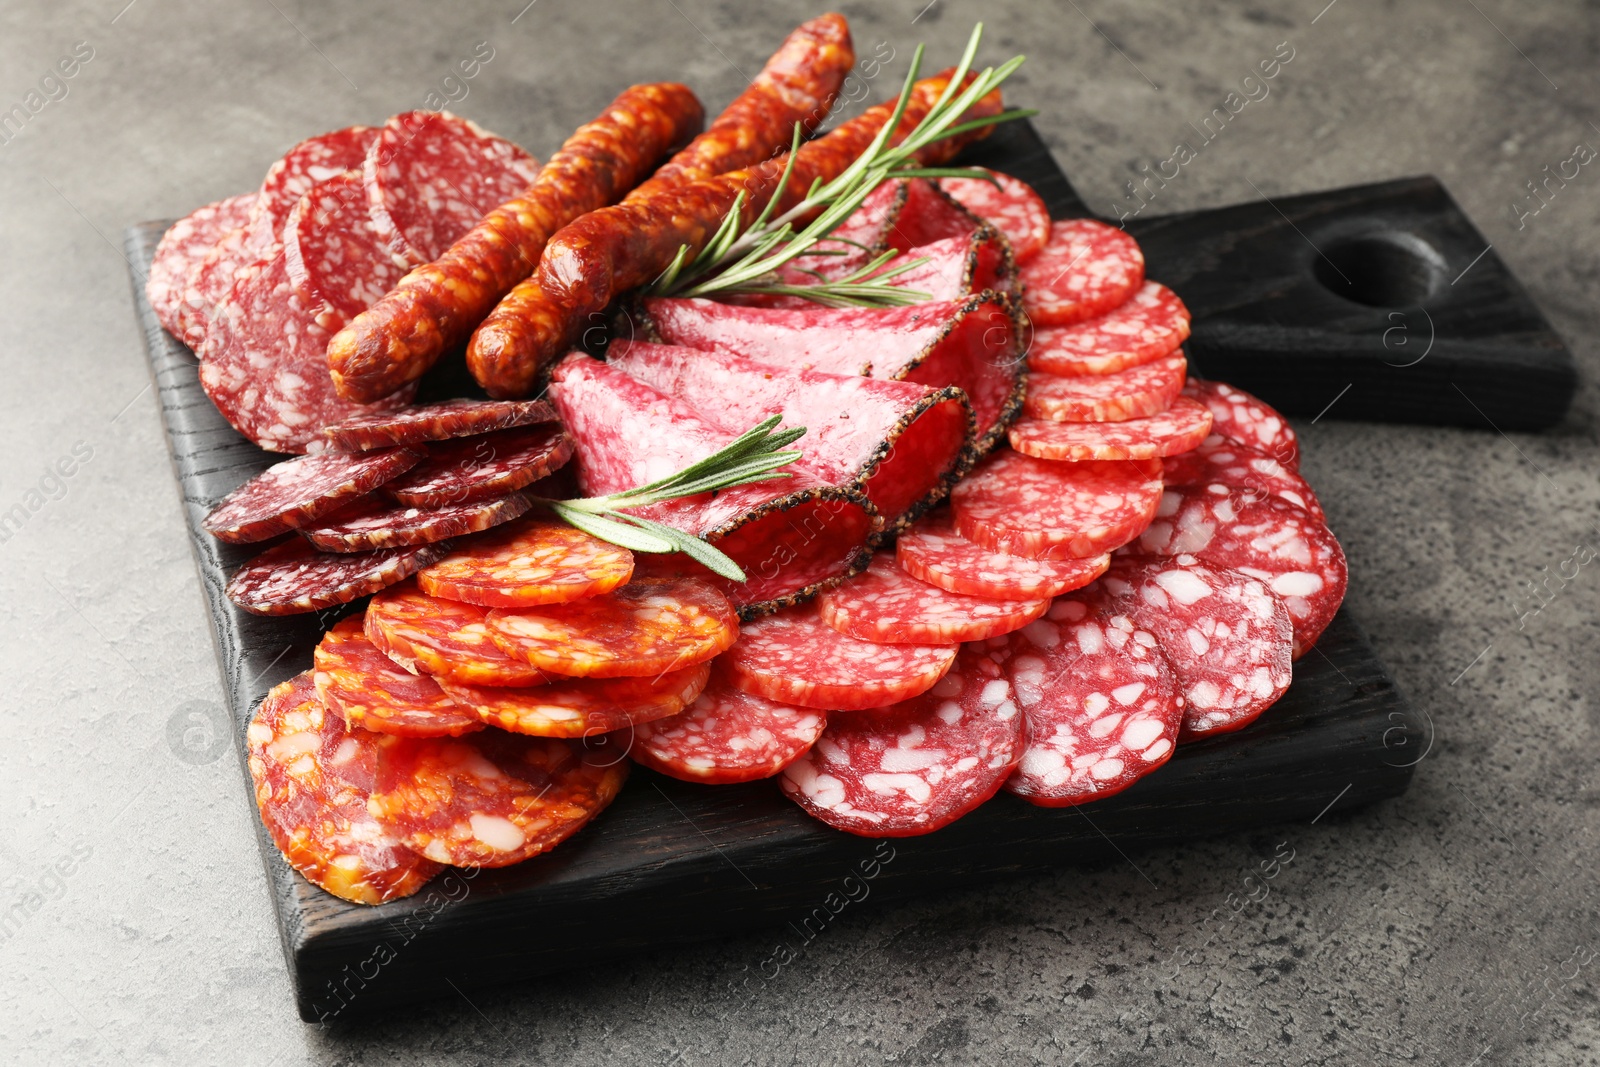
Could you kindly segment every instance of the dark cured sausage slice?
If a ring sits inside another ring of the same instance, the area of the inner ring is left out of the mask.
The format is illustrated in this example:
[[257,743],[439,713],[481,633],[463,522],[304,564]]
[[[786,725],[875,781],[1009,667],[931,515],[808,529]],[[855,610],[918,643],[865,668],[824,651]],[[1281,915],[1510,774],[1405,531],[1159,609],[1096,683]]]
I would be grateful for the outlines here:
[[376,732],[425,737],[458,735],[483,729],[483,722],[454,703],[432,678],[405,673],[365,636],[361,615],[346,617],[326,633],[314,652],[316,690],[325,707],[349,723]]
[[1050,461],[1137,460],[1155,459],[1188,451],[1204,440],[1211,430],[1211,414],[1204,406],[1187,397],[1180,396],[1168,409],[1156,415],[1112,423],[1061,423],[1031,418],[1021,419],[1010,428],[1009,436],[1012,447],[1022,453]]
[[573,453],[573,441],[557,426],[530,426],[428,445],[428,458],[406,474],[384,485],[384,491],[401,503],[413,507],[443,507],[499,497],[529,486],[565,464]]
[[1163,459],[1163,481],[1168,486],[1188,486],[1218,483],[1243,491],[1240,498],[1249,499],[1256,495],[1274,496],[1306,511],[1320,521],[1326,522],[1326,516],[1312,488],[1302,477],[1264,451],[1213,433],[1193,451]]
[[244,194],[206,205],[175,223],[164,234],[156,250],[146,280],[145,295],[163,327],[176,336],[183,334],[178,316],[188,278],[225,234],[243,225],[256,198],[256,194]]
[[317,185],[347,171],[360,168],[368,147],[378,136],[378,129],[361,126],[353,126],[310,138],[297,144],[269,170],[249,215],[250,241],[255,248],[266,248],[280,242],[285,222],[298,201]]
[[590,756],[582,742],[518,735],[492,730],[453,739],[384,738],[379,750],[377,785],[368,806],[375,818],[409,847],[426,858],[461,866],[502,867],[552,849],[580,829],[613,800],[627,776],[627,761],[604,763]]
[[405,273],[393,262],[371,223],[359,171],[351,170],[318,184],[297,202],[283,227],[283,246],[287,273],[297,294],[313,311],[317,324],[327,331],[335,331],[390,291]]
[[606,594],[629,580],[634,568],[634,557],[628,549],[613,545],[564,524],[540,519],[529,519],[468,542],[420,574],[418,583],[424,593],[490,607],[519,607],[561,603]]
[[1027,355],[1030,371],[1061,375],[1109,374],[1158,359],[1175,351],[1190,334],[1190,315],[1183,302],[1170,290],[1154,281],[1146,281],[1138,292],[1120,306],[1100,316],[1072,326],[1040,326],[1033,332]]
[[1092,461],[1065,463],[1040,460],[1014,452],[1000,452],[986,461],[952,493],[952,508],[958,533],[989,550],[1038,559],[1079,559],[1099,556],[1137,538],[1153,520],[1162,495],[1159,464],[1154,461]]
[[203,527],[216,538],[235,544],[261,541],[308,524],[336,510],[414,466],[425,457],[421,451],[401,448],[357,455],[327,452],[304,456],[278,463],[227,495],[203,520]]
[[496,499],[437,508],[417,508],[394,504],[376,493],[345,506],[299,532],[316,547],[331,552],[356,552],[438,542],[488,529],[520,517],[531,507],[530,499],[517,494]]
[[615,678],[554,679],[550,684],[529,688],[490,687],[465,685],[445,680],[440,683],[451,698],[484,722],[517,733],[540,736],[575,738],[591,737],[628,726],[679,714],[704,690],[711,668],[706,663],[645,677]]
[[1011,554],[990,551],[958,534],[951,514],[927,516],[899,536],[896,545],[897,562],[909,575],[951,592],[998,599],[1026,599],[1057,596],[1088,584],[1105,572],[1111,558],[1104,554],[1083,559],[1037,560]]
[[320,552],[299,537],[264,551],[243,566],[231,579],[226,590],[228,598],[244,610],[261,615],[281,615],[305,613],[352,601],[403,580],[447,552],[448,544],[428,545],[361,553],[337,554]]
[[973,650],[963,650],[956,663],[932,690],[918,698],[868,714],[834,716],[812,749],[786,769],[780,782],[785,794],[816,818],[840,830],[874,838],[927,834],[955,821],[993,796],[1011,773],[1022,752],[1023,719],[1010,684],[992,658]]
[[309,670],[273,688],[256,712],[248,728],[249,767],[263,824],[288,863],[314,884],[344,900],[364,904],[378,904],[415,894],[442,868],[405,847],[370,816],[366,804],[375,779],[377,735],[350,726],[322,706]]
[[990,171],[999,185],[983,179],[945,178],[939,180],[940,187],[974,214],[998,228],[1008,238],[1017,264],[1024,263],[1042,251],[1050,237],[1051,221],[1048,209],[1041,197],[1027,184],[1008,175]]
[[778,774],[813,745],[828,722],[824,712],[777,703],[733,688],[719,673],[714,671],[709,685],[685,712],[619,731],[612,736],[635,762],[680,780],[711,784],[728,784],[758,780]]
[[1144,280],[1144,257],[1136,241],[1122,230],[1091,219],[1053,221],[1047,245],[1021,268],[1024,308],[1031,320],[1038,325],[1070,325],[1100,316],[1122,304],[1140,288]]
[[1266,452],[1290,470],[1298,470],[1299,456],[1297,435],[1284,416],[1256,397],[1223,382],[1189,378],[1182,393],[1205,405],[1213,417],[1212,432]]
[[730,682],[740,690],[783,703],[832,711],[848,711],[882,707],[915,697],[931,688],[950,667],[958,651],[955,645],[884,645],[848,637],[826,626],[813,607],[795,608],[745,624],[737,641],[720,662],[726,668]]
[[489,637],[486,625],[486,610],[476,605],[430,596],[419,591],[415,582],[406,582],[378,592],[369,603],[365,615],[365,632],[371,642],[397,664],[413,673],[422,672],[463,685],[529,687],[546,683],[550,678],[530,665],[508,658]]
[[554,410],[545,401],[492,401],[468,399],[456,399],[412,407],[389,413],[356,416],[325,428],[323,432],[333,447],[348,451],[359,451],[401,445],[410,445],[470,436],[552,421],[556,418]]
[[1029,417],[1062,422],[1118,422],[1155,415],[1165,411],[1179,395],[1183,387],[1188,363],[1182,353],[1156,361],[1104,375],[1062,376],[1033,373],[1029,379],[1024,409]]
[[982,640],[1015,631],[1043,615],[1050,605],[1049,599],[1003,600],[953,593],[914,578],[899,566],[892,555],[879,552],[866,572],[821,595],[818,601],[822,621],[842,634],[875,643],[928,645]]

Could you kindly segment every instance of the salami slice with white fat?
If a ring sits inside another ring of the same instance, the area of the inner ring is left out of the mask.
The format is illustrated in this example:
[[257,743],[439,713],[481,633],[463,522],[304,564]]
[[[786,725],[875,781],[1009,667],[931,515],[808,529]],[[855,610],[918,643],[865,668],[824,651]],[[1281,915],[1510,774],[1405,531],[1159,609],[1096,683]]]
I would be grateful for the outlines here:
[[419,450],[398,448],[355,455],[329,452],[298,457],[275,464],[227,495],[203,520],[203,527],[217,539],[233,543],[259,542],[306,525],[348,504],[424,459]]
[[411,445],[479,435],[557,420],[554,409],[544,400],[497,400],[455,399],[405,408],[395,412],[359,415],[324,428],[324,435],[333,447],[348,451],[359,451],[402,445]]
[[995,182],[977,178],[942,178],[938,185],[974,214],[992,224],[1003,233],[1010,243],[1016,263],[1022,264],[1042,251],[1050,237],[1051,223],[1048,209],[1043,200],[1028,184],[1008,175],[990,170]]
[[1203,404],[1213,415],[1211,432],[1263,451],[1291,470],[1298,470],[1299,460],[1298,437],[1287,419],[1263,401],[1244,391],[1222,382],[1191,378],[1186,383],[1183,394]]
[[424,673],[461,684],[483,686],[530,687],[545,684],[551,678],[530,664],[511,659],[488,637],[485,609],[476,605],[430,596],[420,591],[412,580],[379,591],[368,604],[364,618],[365,632],[374,645],[398,665],[412,673]]
[[960,535],[949,512],[923,518],[896,540],[896,560],[908,574],[950,592],[1006,600],[1023,600],[1053,597],[1086,585],[1102,575],[1111,559],[1105,554],[1082,559],[1040,560],[990,550]]
[[1144,257],[1136,241],[1122,230],[1091,219],[1053,221],[1046,246],[1020,268],[1024,308],[1031,320],[1037,325],[1070,325],[1100,316],[1126,302],[1144,283]]
[[826,726],[827,716],[821,711],[782,704],[741,691],[730,684],[715,670],[709,685],[686,711],[614,733],[613,739],[634,761],[659,772],[684,781],[712,784],[729,784],[769,778],[777,774],[811,748]]
[[558,425],[524,427],[442,442],[427,446],[428,458],[402,476],[385,484],[384,491],[402,504],[414,507],[443,507],[499,497],[527,487],[565,464],[573,455],[573,442]]
[[1066,375],[1108,374],[1162,358],[1176,351],[1190,333],[1190,314],[1176,294],[1158,282],[1146,281],[1130,299],[1104,314],[1072,326],[1038,326],[1033,332],[1027,352],[1029,370],[1047,374]]
[[1168,486],[1189,486],[1219,483],[1240,491],[1241,501],[1259,496],[1274,496],[1306,511],[1320,521],[1326,522],[1326,516],[1315,493],[1305,479],[1264,451],[1214,433],[1192,451],[1163,459],[1163,481]]
[[1187,359],[1180,354],[1108,374],[1063,376],[1032,373],[1028,382],[1024,410],[1029,417],[1060,422],[1119,422],[1156,415],[1170,407],[1183,388],[1187,366]]
[[822,594],[818,601],[820,616],[830,627],[848,636],[884,644],[943,644],[982,640],[1012,632],[1044,614],[1051,604],[1048,598],[1002,600],[951,592],[914,578],[897,564],[892,553],[878,553],[865,572]]
[[431,677],[404,672],[366,637],[361,615],[344,618],[323,636],[314,653],[316,690],[325,707],[352,725],[377,732],[416,736],[455,736],[483,729],[483,721],[451,700]]
[[261,615],[284,615],[311,612],[358,599],[401,581],[447,552],[449,544],[427,545],[369,552],[340,554],[320,552],[301,538],[295,538],[262,552],[239,569],[231,579],[225,591],[230,600],[246,611]]
[[1167,409],[1156,415],[1117,422],[1066,423],[1026,417],[1013,424],[1009,431],[1010,445],[1019,452],[1046,460],[1062,461],[1155,459],[1188,451],[1204,440],[1211,430],[1212,415],[1201,403],[1181,395]]
[[439,542],[492,528],[520,517],[532,506],[528,497],[516,494],[495,499],[435,508],[419,508],[393,503],[379,494],[368,494],[298,531],[316,547],[329,552],[357,552]]
[[485,722],[512,732],[538,736],[581,738],[598,736],[633,724],[640,724],[680,713],[704,690],[712,668],[706,663],[643,677],[623,678],[554,678],[549,684],[526,688],[477,686],[441,680],[440,684],[453,700]]
[[1159,462],[1117,460],[1062,463],[1036,459],[1016,452],[997,452],[952,492],[952,509],[957,532],[988,550],[1042,560],[1096,558],[1138,537],[1150,523],[1162,498]]
[[226,233],[245,224],[251,206],[256,200],[255,194],[245,194],[208,204],[176,222],[166,231],[157,247],[146,278],[145,295],[162,326],[175,336],[181,336],[182,330],[178,316],[189,277]]
[[296,203],[316,186],[352,169],[359,169],[370,146],[378,136],[378,129],[362,126],[353,126],[310,138],[297,144],[269,169],[250,214],[251,241],[254,247],[265,248],[281,242],[284,225]]
[[393,262],[371,222],[367,209],[365,191],[359,170],[349,170],[319,184],[299,199],[283,226],[283,244],[287,273],[297,294],[313,311],[317,324],[332,333],[342,329],[347,322],[379,300],[397,285],[406,272]]
[[178,338],[199,354],[212,325],[223,313],[223,307],[241,273],[272,252],[274,246],[259,247],[251,243],[249,226],[241,225],[224,233],[184,279],[182,299],[174,311]]
[[933,832],[972,811],[995,794],[1016,766],[1022,750],[1023,718],[1008,680],[990,656],[965,649],[945,676],[925,695],[868,714],[833,716],[815,746],[786,769],[780,782],[785,794],[813,816],[837,829],[869,837],[913,836]]

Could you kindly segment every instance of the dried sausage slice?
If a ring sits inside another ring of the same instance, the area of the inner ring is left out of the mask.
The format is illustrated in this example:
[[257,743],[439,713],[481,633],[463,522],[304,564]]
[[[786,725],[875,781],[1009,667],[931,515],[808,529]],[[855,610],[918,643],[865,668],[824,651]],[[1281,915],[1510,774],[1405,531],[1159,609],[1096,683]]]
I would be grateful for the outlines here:
[[1212,432],[1266,452],[1290,470],[1298,470],[1299,456],[1297,435],[1286,418],[1258,398],[1223,382],[1189,378],[1182,393],[1205,405],[1213,417]]
[[1110,564],[1110,556],[1103,554],[1082,559],[1040,560],[988,550],[958,533],[952,516],[948,512],[925,517],[899,537],[896,544],[897,562],[909,575],[954,593],[1011,600],[1053,597],[1088,584],[1100,576]]
[[172,225],[163,236],[156,250],[146,278],[145,295],[161,324],[175,336],[182,334],[178,316],[189,276],[204,260],[210,251],[226,233],[243,225],[257,196],[253,193],[233,197],[204,206]]
[[1039,326],[1033,333],[1027,354],[1029,370],[1047,374],[1068,375],[1108,374],[1156,360],[1173,353],[1190,334],[1190,314],[1176,294],[1158,282],[1146,281],[1137,293],[1121,305],[1100,316],[1072,326]]
[[462,398],[414,406],[390,413],[359,415],[324,428],[323,432],[333,447],[348,451],[361,451],[399,445],[411,445],[471,436],[556,420],[554,409],[543,400],[517,401],[478,400]]
[[735,643],[739,630],[735,608],[722,593],[708,583],[691,578],[635,580],[609,594],[568,603],[488,612],[487,625],[491,638],[511,657],[522,659],[549,673],[572,677],[613,678],[650,676],[708,661]]
[[613,737],[635,762],[683,781],[713,784],[731,784],[773,777],[806,752],[815,742],[828,722],[825,714],[816,710],[789,706],[741,691],[729,684],[719,671],[714,671],[709,685],[685,712],[619,731]]
[[265,254],[271,254],[274,246],[257,247],[250,242],[250,227],[241,225],[222,235],[184,279],[181,300],[174,312],[178,337],[195,352],[200,352],[213,323],[217,321],[239,275],[252,266]]
[[378,732],[424,737],[460,735],[482,729],[484,723],[452,701],[432,678],[405,673],[365,636],[362,615],[344,618],[323,636],[314,653],[316,690],[325,707],[352,725]]
[[627,776],[627,761],[604,762],[588,753],[582,742],[490,730],[460,738],[436,739],[385,737],[379,748],[377,784],[367,807],[381,824],[411,849],[433,861],[463,866],[498,867],[513,864],[551,849],[575,833],[614,799]]
[[318,326],[333,332],[391,290],[403,276],[405,271],[394,263],[370,221],[360,171],[352,169],[313,187],[297,202],[284,224],[282,240],[287,272],[297,294],[313,311]]
[[309,670],[275,687],[258,708],[248,728],[249,767],[263,824],[288,863],[314,884],[344,900],[365,904],[378,904],[415,894],[440,870],[440,865],[406,848],[368,813],[367,800],[375,780],[378,736],[350,726],[322,706]]
[[1204,440],[1211,430],[1211,414],[1204,406],[1187,397],[1180,396],[1164,411],[1156,415],[1112,423],[1061,423],[1032,418],[1019,419],[1009,430],[1011,446],[1019,452],[1046,460],[1063,461],[1155,459],[1188,451]]
[[634,559],[630,550],[608,543],[562,523],[541,519],[527,519],[471,541],[419,574],[418,584],[423,591],[434,596],[492,607],[529,607],[566,602],[606,594],[627,582],[633,573]]
[[1024,410],[1029,417],[1062,422],[1119,422],[1155,415],[1167,410],[1183,389],[1187,364],[1185,357],[1181,354],[1109,374],[1065,376],[1034,374],[1029,378]]
[[318,548],[333,552],[355,552],[437,542],[488,529],[520,517],[532,506],[528,497],[516,494],[495,499],[436,508],[418,508],[394,504],[377,494],[370,494],[325,517],[314,526],[300,529],[300,533]]
[[227,597],[244,610],[261,615],[285,615],[316,611],[360,598],[403,580],[447,552],[448,544],[428,545],[359,553],[334,554],[320,552],[302,539],[295,538],[260,553],[236,572],[226,588]]
[[981,640],[1015,631],[1047,612],[1050,599],[1003,600],[951,592],[917,579],[901,568],[890,553],[876,554],[867,571],[822,594],[818,601],[821,618],[826,624],[845,635],[876,643],[929,645]]
[[1043,250],[1051,235],[1051,218],[1043,199],[1028,184],[1006,174],[990,171],[998,185],[984,179],[944,178],[939,180],[940,187],[974,214],[994,225],[1009,240],[1016,263],[1022,264]]
[[330,452],[302,456],[273,465],[226,496],[203,520],[203,528],[220,540],[238,544],[261,541],[304,526],[336,510],[414,466],[425,457],[419,450],[399,448],[354,455]]
[[531,665],[511,659],[488,637],[485,609],[476,605],[430,596],[419,591],[415,582],[404,582],[377,593],[367,605],[364,628],[369,639],[394,662],[412,673],[420,672],[461,684],[483,686],[531,687],[547,683],[549,677]]
[[378,136],[378,130],[370,127],[353,126],[306,139],[295,146],[269,170],[250,213],[250,239],[254,247],[266,248],[279,242],[287,219],[297,202],[319,184],[352,169],[359,169],[370,145]]
[[1240,497],[1247,500],[1254,494],[1274,496],[1306,511],[1320,521],[1326,522],[1326,516],[1314,492],[1305,479],[1264,451],[1214,433],[1192,451],[1163,459],[1163,481],[1168,486],[1189,486],[1219,483],[1245,492]]
[[565,464],[573,454],[573,442],[559,426],[529,426],[448,441],[428,446],[429,457],[405,475],[385,484],[384,491],[406,506],[439,508],[503,496],[524,488]]
[[925,695],[870,714],[834,716],[813,748],[786,769],[780,782],[785,794],[816,818],[840,830],[871,837],[913,836],[933,832],[970,812],[994,795],[1014,769],[1022,751],[1023,719],[1010,684],[992,658],[967,648],[945,676]]
[[1138,537],[1154,519],[1162,491],[1158,461],[1051,462],[1012,452],[1000,452],[986,461],[952,493],[952,508],[958,533],[988,550],[1039,559],[1079,559],[1099,556]]
[[711,670],[709,664],[699,664],[647,677],[613,678],[553,679],[550,684],[528,688],[491,687],[468,685],[442,680],[440,684],[449,696],[483,722],[520,734],[572,738],[588,737],[681,713],[704,690]]
[[1044,325],[1070,325],[1100,316],[1126,302],[1144,283],[1144,257],[1136,241],[1122,230],[1091,219],[1053,221],[1047,245],[1020,269],[1024,308],[1033,323]]

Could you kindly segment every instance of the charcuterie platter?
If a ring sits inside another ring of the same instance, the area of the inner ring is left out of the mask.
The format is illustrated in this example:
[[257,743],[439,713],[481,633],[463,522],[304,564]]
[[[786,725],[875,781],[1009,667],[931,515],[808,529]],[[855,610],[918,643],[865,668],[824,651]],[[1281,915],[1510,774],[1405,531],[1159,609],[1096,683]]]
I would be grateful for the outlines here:
[[[1192,376],[1184,295],[1125,231],[1090,220],[1025,120],[1000,106],[998,84],[1015,64],[909,79],[901,98],[807,138],[827,104],[795,109],[799,82],[825,102],[854,64],[842,18],[803,25],[746,93],[700,134],[699,104],[684,86],[635,86],[542,166],[514,144],[438,112],[311,138],[271,170],[262,191],[128,233],[138,300],[302,1016],[320,1022],[644,949],[833,912],[843,878],[890,899],[1228,829],[1314,816],[1404,792],[1421,742],[1417,723],[1342,603],[1345,559],[1304,479],[1289,424],[1248,392]],[[768,146],[739,159],[764,122]]]

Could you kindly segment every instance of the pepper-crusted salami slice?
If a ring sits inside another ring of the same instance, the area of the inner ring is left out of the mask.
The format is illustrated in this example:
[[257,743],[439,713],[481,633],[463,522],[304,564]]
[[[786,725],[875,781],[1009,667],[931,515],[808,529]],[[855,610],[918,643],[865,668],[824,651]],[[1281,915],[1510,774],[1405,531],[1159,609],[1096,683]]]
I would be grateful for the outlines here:
[[1284,416],[1256,397],[1223,382],[1189,378],[1182,393],[1205,405],[1213,417],[1212,432],[1266,452],[1291,470],[1298,470],[1299,455],[1297,435]]
[[175,223],[164,234],[155,252],[146,280],[145,295],[163,327],[176,336],[182,336],[178,315],[189,276],[225,234],[243,225],[256,198],[255,194],[244,194],[206,205]]
[[1053,221],[1046,246],[1021,268],[1024,310],[1037,325],[1071,325],[1099,316],[1121,305],[1140,288],[1144,280],[1144,257],[1136,241],[1122,230],[1091,219]]
[[1014,636],[1005,667],[1026,717],[1026,743],[1019,765],[1004,788],[1036,805],[1052,807],[1074,805],[1118,793],[1167,761],[1175,749],[1185,706],[1176,677],[1154,634],[1113,609],[1089,612],[1076,620],[1040,623]]
[[974,214],[996,226],[1008,239],[1017,263],[1022,264],[1042,251],[1050,238],[1051,221],[1047,207],[1041,197],[1027,184],[1006,174],[990,171],[999,185],[983,179],[945,178],[939,180],[940,187]]
[[309,670],[275,687],[258,708],[247,730],[250,768],[262,823],[290,865],[314,884],[346,901],[376,905],[417,893],[441,867],[404,846],[369,814],[366,803],[375,779],[377,735],[350,726],[322,706]]
[[573,442],[559,426],[529,426],[428,445],[428,458],[407,473],[385,484],[384,491],[406,506],[439,508],[504,496],[534,483],[565,464],[573,454]]
[[952,508],[957,532],[986,549],[1042,560],[1081,559],[1099,556],[1138,537],[1151,522],[1161,501],[1160,463],[1153,461],[1093,461],[1062,463],[1036,459],[1014,452],[998,452],[952,492]]
[[1211,414],[1204,406],[1187,397],[1180,396],[1164,411],[1156,415],[1117,422],[1064,423],[1032,418],[1019,419],[1009,430],[1011,446],[1019,452],[1042,459],[1056,461],[1117,460],[1142,460],[1155,459],[1188,451],[1204,440],[1211,430]]
[[1029,377],[1024,407],[1026,414],[1033,418],[1062,422],[1119,422],[1156,415],[1170,407],[1183,388],[1187,366],[1186,358],[1181,354],[1104,375],[1063,376],[1034,374]]
[[820,616],[826,624],[845,635],[876,643],[929,645],[981,640],[1012,632],[1044,614],[1051,604],[1048,598],[1001,600],[950,592],[912,577],[886,552],[875,556],[867,571],[822,594],[818,601]]
[[960,535],[949,512],[924,518],[900,536],[896,544],[897,562],[909,575],[954,593],[1005,600],[1022,600],[1053,597],[1091,583],[1109,567],[1110,557],[1104,554],[1081,559],[1039,560],[990,550]]
[[379,749],[377,784],[368,806],[375,818],[408,847],[428,859],[460,866],[499,867],[513,864],[553,848],[579,830],[614,799],[627,775],[627,760],[606,764],[588,754],[580,741],[518,735],[492,729],[457,739],[384,738]]
[[525,660],[547,673],[573,677],[614,678],[654,675],[705,662],[731,646],[739,635],[735,608],[722,593],[708,583],[693,578],[636,580],[605,596],[535,608],[499,609],[488,612],[489,635],[508,655]]
[[546,401],[501,401],[456,399],[416,406],[389,413],[359,415],[324,428],[324,434],[333,447],[348,451],[361,451],[400,445],[411,445],[471,436],[553,421],[557,418],[553,409]]
[[366,637],[361,615],[346,617],[326,633],[314,652],[316,690],[325,707],[352,725],[377,732],[416,736],[454,736],[482,729],[484,723],[452,701],[432,678],[404,672]]
[[[1291,682],[1292,626],[1283,602],[1260,581],[1237,572],[1205,565],[1188,555],[1156,560],[1120,560],[1102,582],[1104,594],[1115,597],[1116,608],[1127,611],[1137,623],[1155,633],[1182,686],[1186,702],[1182,739],[1239,729],[1255,719],[1281,696]],[[1068,620],[1091,607],[1072,598],[1059,601],[1051,613]]]
[[547,683],[549,677],[529,664],[509,658],[488,636],[485,609],[476,605],[430,596],[417,590],[415,582],[404,582],[377,593],[368,604],[364,622],[366,634],[373,644],[398,665],[414,673],[420,672],[457,683],[478,686],[531,687]]
[[634,557],[628,549],[609,544],[566,524],[531,518],[472,540],[419,574],[418,584],[423,591],[434,596],[492,607],[528,607],[567,602],[608,593],[627,582],[633,573]]
[[1185,305],[1168,287],[1147,280],[1133,297],[1107,313],[1072,326],[1040,326],[1033,331],[1027,354],[1029,369],[1046,374],[1069,375],[1108,374],[1156,360],[1173,353],[1190,334],[1190,315]]
[[786,769],[780,782],[785,794],[816,818],[842,831],[873,837],[913,836],[933,832],[970,812],[994,795],[1014,769],[1022,749],[1023,719],[1010,683],[993,660],[979,651],[964,650],[948,673],[925,695],[870,714],[833,717],[813,748]]
[[706,687],[711,668],[708,664],[699,664],[646,677],[557,679],[549,684],[530,688],[489,687],[466,685],[444,680],[440,683],[453,700],[486,723],[520,734],[570,738],[590,737],[681,713]]
[[337,554],[320,552],[302,539],[295,538],[259,554],[238,570],[227,585],[227,597],[244,610],[261,615],[284,615],[315,611],[354,600],[401,581],[441,556],[449,547],[444,543],[360,553]]
[[355,552],[433,543],[485,530],[518,518],[531,507],[531,500],[520,495],[437,508],[418,508],[394,504],[375,493],[342,508],[299,532],[316,547],[330,552]]
[[730,682],[740,690],[786,704],[839,711],[884,707],[926,692],[942,677],[956,657],[957,645],[885,645],[864,641],[838,633],[823,622],[814,607],[793,608],[743,625],[739,639],[720,662],[726,667]]
[[249,226],[254,247],[265,248],[280,242],[285,222],[298,201],[316,186],[346,171],[360,168],[369,146],[378,136],[378,129],[362,126],[353,126],[310,138],[297,144],[269,170],[250,213]]
[[758,780],[778,774],[813,745],[828,722],[824,712],[781,704],[736,689],[715,671],[708,686],[685,712],[619,731],[613,737],[633,760],[656,771],[686,781],[713,784],[728,784]]
[[328,452],[298,457],[275,464],[229,494],[207,516],[202,526],[216,538],[235,544],[261,541],[308,524],[336,510],[414,466],[424,457],[419,450],[399,448],[356,455]]
[[1245,492],[1241,494],[1241,499],[1249,499],[1251,494],[1274,496],[1306,511],[1320,521],[1326,522],[1326,516],[1312,488],[1303,478],[1267,453],[1214,433],[1193,451],[1163,459],[1163,481],[1168,486],[1189,486],[1219,483]]
[[404,270],[394,263],[372,225],[359,170],[350,170],[315,186],[299,200],[284,223],[282,240],[287,273],[296,292],[313,311],[317,324],[327,331],[336,331],[392,289],[404,275]]

